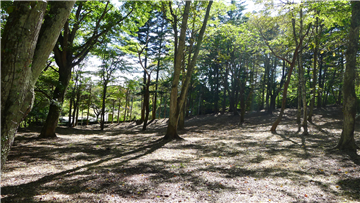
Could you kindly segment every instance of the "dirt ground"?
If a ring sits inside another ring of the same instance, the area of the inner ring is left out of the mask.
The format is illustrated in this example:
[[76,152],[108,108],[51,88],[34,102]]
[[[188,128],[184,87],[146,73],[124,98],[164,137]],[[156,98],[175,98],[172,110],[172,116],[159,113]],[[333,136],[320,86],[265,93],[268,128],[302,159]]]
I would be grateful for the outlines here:
[[[360,202],[360,152],[356,155],[349,155],[333,149],[339,139],[342,123],[342,114],[339,108],[331,107],[315,111],[313,123],[309,125],[309,135],[304,136],[298,131],[295,119],[295,110],[287,110],[276,134],[271,134],[269,130],[277,115],[268,115],[262,112],[247,114],[245,124],[238,126],[239,117],[230,114],[222,115],[209,115],[190,118],[186,122],[186,129],[179,132],[184,141],[165,142],[161,140],[166,130],[166,120],[162,119],[154,121],[145,132],[133,123],[119,124],[109,124],[104,132],[99,130],[99,125],[69,129],[62,127],[57,128],[58,139],[37,139],[40,129],[20,129],[1,177],[1,202],[161,202]],[[355,138],[360,147],[359,123],[357,123]]]

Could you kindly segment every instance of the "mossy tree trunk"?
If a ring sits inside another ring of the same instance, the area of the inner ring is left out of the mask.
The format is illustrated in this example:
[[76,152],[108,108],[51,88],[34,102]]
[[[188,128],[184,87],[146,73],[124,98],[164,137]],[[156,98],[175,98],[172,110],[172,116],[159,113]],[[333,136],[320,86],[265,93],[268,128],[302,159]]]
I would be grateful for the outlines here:
[[70,13],[71,9],[74,5],[74,1],[55,2],[23,2],[15,1],[13,4],[14,8],[8,17],[3,32],[1,42],[2,57],[1,64],[1,161],[1,170],[4,166],[20,122],[25,118],[32,108],[34,97],[34,86],[41,72],[45,68],[45,64],[54,46],[62,28]]

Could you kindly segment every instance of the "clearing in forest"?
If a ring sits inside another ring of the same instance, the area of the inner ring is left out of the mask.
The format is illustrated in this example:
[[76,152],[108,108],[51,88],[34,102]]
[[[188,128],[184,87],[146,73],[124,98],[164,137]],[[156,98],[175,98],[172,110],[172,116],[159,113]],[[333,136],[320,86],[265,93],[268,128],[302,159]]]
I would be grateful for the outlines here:
[[[262,112],[247,114],[245,125],[238,126],[239,117],[228,114],[222,115],[208,115],[190,118],[186,123],[186,129],[179,134],[186,140],[179,142],[166,142],[159,140],[164,136],[166,129],[166,119],[157,120],[150,125],[147,131],[141,131],[141,126],[136,126],[132,123],[108,125],[103,132],[99,130],[99,125],[69,129],[61,127],[57,129],[58,139],[36,139],[40,129],[25,129],[18,133],[2,175],[1,190],[1,202],[168,202],[348,202],[360,202],[360,156],[351,156],[332,149],[339,139],[342,123],[340,108],[331,107],[315,111],[313,123],[309,125],[309,135],[303,136],[298,132],[295,117],[295,110],[288,110],[275,135],[269,132],[272,122],[276,119],[276,115],[268,115]],[[355,139],[360,146],[359,127],[355,132]]]

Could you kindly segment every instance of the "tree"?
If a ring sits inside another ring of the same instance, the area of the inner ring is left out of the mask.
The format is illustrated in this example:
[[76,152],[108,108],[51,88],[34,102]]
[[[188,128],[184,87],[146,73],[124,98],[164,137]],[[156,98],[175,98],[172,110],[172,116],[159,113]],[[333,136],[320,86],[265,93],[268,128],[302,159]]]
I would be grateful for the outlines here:
[[56,137],[55,131],[58,121],[64,99],[65,94],[71,78],[71,72],[72,68],[82,62],[90,51],[100,44],[108,42],[107,34],[120,30],[123,21],[127,21],[128,16],[133,12],[136,6],[137,2],[128,2],[123,5],[124,11],[123,12],[114,8],[109,2],[97,2],[93,1],[85,2],[76,2],[72,17],[65,24],[62,32],[59,37],[54,50],[55,61],[59,67],[59,82],[54,92],[53,99],[55,101],[50,104],[50,109],[44,126],[41,131],[39,138],[43,138]]
[[[295,23],[295,18],[292,14],[291,20],[292,26],[292,33],[293,39],[295,43],[295,49],[293,50],[292,59],[288,60],[284,54],[280,55],[279,52],[271,44],[275,42],[269,43],[270,41],[265,35],[268,30],[269,23],[275,23],[270,21],[276,19],[280,21],[279,16],[275,17],[265,16],[259,20],[258,18],[256,26],[265,43],[270,51],[278,58],[282,60],[287,62],[290,66],[285,83],[284,82],[283,96],[280,113],[277,119],[273,124],[270,130],[272,133],[276,132],[276,128],[281,121],[286,106],[286,102],[289,84],[290,84],[291,76],[296,63],[297,58],[299,53],[299,50],[303,43],[304,39],[308,34],[311,27],[311,23],[309,23],[308,28],[304,35],[300,34],[297,38]],[[287,41],[288,45],[281,44],[285,42],[277,39],[278,46],[282,47],[282,48],[294,45],[291,41]],[[286,48],[286,50],[281,50],[285,53],[291,52]],[[276,26],[271,29],[279,29]],[[285,14],[290,15],[290,11]],[[280,16],[286,20],[285,16]],[[278,21],[275,25],[279,25]],[[286,37],[285,33],[282,37]],[[284,25],[288,24],[285,21]],[[306,123],[306,116],[304,119]],[[290,37],[292,35],[289,33]]]
[[355,84],[355,80],[357,68],[356,63],[356,55],[358,51],[360,22],[360,2],[356,1],[352,1],[351,4],[352,11],[351,22],[350,28],[348,36],[348,46],[346,52],[346,68],[344,76],[343,95],[343,114],[344,116],[343,127],[340,139],[337,148],[341,150],[356,153],[357,148],[354,138],[354,133],[356,110],[356,103]]
[[103,60],[100,71],[99,70],[98,75],[100,75],[101,81],[102,87],[103,85],[102,100],[101,120],[101,124],[100,126],[102,131],[104,129],[105,115],[105,106],[106,100],[107,94],[106,96],[108,84],[113,81],[114,81],[115,77],[114,76],[115,71],[122,69],[124,66],[124,61],[121,57],[125,54],[121,53],[120,53],[113,49],[108,50],[107,51],[105,47],[104,53],[102,55],[102,60]]
[[[69,15],[72,7],[75,1],[53,2],[21,2],[15,1],[7,19],[3,32],[1,42],[2,57],[1,64],[1,146],[1,168],[3,168],[19,124],[26,116],[32,108],[34,95],[34,86],[38,78],[59,35],[60,31]],[[50,7],[47,13],[47,6]]]
[[185,46],[185,40],[187,24],[190,10],[191,1],[186,1],[185,7],[182,15],[182,19],[180,35],[178,40],[177,24],[178,20],[177,16],[173,13],[172,8],[171,2],[169,2],[169,8],[173,17],[172,25],[174,30],[175,37],[174,68],[173,82],[172,83],[170,98],[170,105],[169,122],[166,134],[164,138],[169,140],[176,139],[180,139],[177,133],[177,130],[179,115],[183,107],[189,83],[190,83],[192,72],[195,65],[202,41],[206,26],[208,20],[211,7],[213,1],[209,1],[206,11],[202,26],[197,39],[197,43],[192,56],[191,62],[188,66],[185,81],[181,87],[180,97],[178,99],[178,86],[180,77],[180,73],[182,68],[183,53]]

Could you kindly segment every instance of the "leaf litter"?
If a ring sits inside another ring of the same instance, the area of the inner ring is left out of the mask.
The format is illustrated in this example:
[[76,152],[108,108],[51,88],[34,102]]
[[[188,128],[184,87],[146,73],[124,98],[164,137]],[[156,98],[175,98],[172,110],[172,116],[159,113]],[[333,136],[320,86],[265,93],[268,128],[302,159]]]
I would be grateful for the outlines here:
[[[160,140],[166,132],[166,119],[160,119],[152,123],[145,132],[133,123],[109,124],[104,132],[98,131],[99,125],[79,126],[73,129],[59,127],[57,131],[58,138],[54,140],[36,139],[41,128],[21,129],[17,135],[6,165],[1,176],[1,202],[8,202],[271,202],[360,202],[360,180],[359,155],[353,157],[333,149],[341,134],[341,110],[327,108],[316,112],[313,123],[309,125],[310,135],[303,136],[298,132],[295,117],[295,110],[286,110],[286,116],[279,126],[276,134],[272,134],[268,131],[276,116],[268,115],[263,112],[246,114],[247,122],[241,126],[237,125],[239,118],[230,114],[197,116],[187,120],[185,130],[179,132],[184,141],[165,142]],[[355,140],[359,141],[359,129],[355,128]]]

